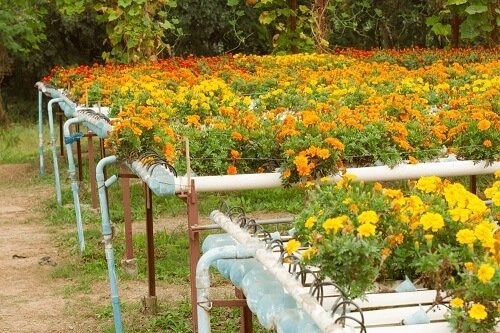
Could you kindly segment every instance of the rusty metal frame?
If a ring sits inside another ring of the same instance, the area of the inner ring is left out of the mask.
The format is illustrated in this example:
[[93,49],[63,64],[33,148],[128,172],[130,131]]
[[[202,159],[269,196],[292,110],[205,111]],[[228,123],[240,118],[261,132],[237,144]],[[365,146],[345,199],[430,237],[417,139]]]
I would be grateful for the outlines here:
[[[197,321],[197,304],[196,281],[196,267],[200,257],[200,234],[203,230],[199,229],[198,204],[198,200],[194,180],[191,180],[190,187],[190,192],[177,195],[186,203],[187,207],[188,225],[189,247],[190,269],[190,276],[191,298],[193,333],[198,332]],[[235,288],[235,299],[215,299],[211,300],[213,307],[240,307],[240,333],[253,333],[252,313],[248,307],[244,296],[241,290]]]

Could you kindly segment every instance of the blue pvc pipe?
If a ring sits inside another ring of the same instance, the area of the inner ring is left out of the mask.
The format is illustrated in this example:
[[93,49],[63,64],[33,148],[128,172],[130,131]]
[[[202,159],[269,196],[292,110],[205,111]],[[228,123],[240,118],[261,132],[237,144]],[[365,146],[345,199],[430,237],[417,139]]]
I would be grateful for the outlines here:
[[108,204],[106,194],[106,187],[109,187],[116,179],[116,177],[111,177],[109,182],[105,180],[104,169],[107,165],[117,162],[117,158],[113,155],[104,158],[99,161],[96,167],[96,176],[99,198],[102,223],[102,232],[104,240],[105,252],[107,262],[109,279],[111,294],[111,298],[114,321],[115,331],[117,333],[122,333],[123,331],[120,306],[114,260],[112,240],[112,231],[108,211]]
[[55,135],[53,119],[52,105],[57,102],[63,101],[63,98],[53,98],[48,103],[48,113],[50,132],[50,138],[52,151],[54,170],[55,180],[56,192],[56,196],[58,204],[60,205],[62,204],[61,191],[59,173],[58,164],[57,151],[55,141]]
[[39,144],[39,148],[40,170],[40,175],[43,176],[44,174],[44,157],[43,136],[43,127],[42,106],[42,96],[43,96],[41,91],[39,91],[38,94],[38,116]]
[[70,134],[70,125],[83,122],[83,120],[79,118],[71,118],[64,123],[63,130],[65,140],[66,144],[66,148],[68,161],[68,169],[71,181],[71,185],[73,196],[74,205],[76,218],[77,232],[80,250],[82,253],[85,249],[85,242],[84,237],[80,203],[78,189],[78,183],[76,179],[76,170],[73,155],[72,148],[72,144]]

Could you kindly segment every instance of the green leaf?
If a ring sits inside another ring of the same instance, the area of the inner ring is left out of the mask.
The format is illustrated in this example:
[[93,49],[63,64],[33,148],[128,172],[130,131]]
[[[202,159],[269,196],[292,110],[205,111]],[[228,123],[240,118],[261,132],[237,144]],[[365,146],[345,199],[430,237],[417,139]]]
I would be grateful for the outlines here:
[[133,0],[118,0],[118,6],[125,8],[131,5],[132,1]]
[[379,17],[383,17],[383,11],[381,9],[377,8],[374,9],[376,15]]
[[120,9],[116,10],[109,10],[108,21],[110,22],[115,20],[119,18],[123,13],[124,12]]
[[447,0],[446,3],[446,5],[459,5],[464,4],[468,2],[468,0]]
[[438,16],[431,16],[426,19],[426,25],[429,26],[433,26],[438,23],[440,23],[440,20]]
[[227,5],[231,7],[237,6],[239,4],[239,0],[227,0]]
[[446,36],[450,34],[451,32],[451,25],[447,24],[437,23],[433,25],[431,30],[437,35]]
[[483,5],[469,5],[465,10],[465,12],[471,15],[481,13],[487,12],[488,8],[487,6]]

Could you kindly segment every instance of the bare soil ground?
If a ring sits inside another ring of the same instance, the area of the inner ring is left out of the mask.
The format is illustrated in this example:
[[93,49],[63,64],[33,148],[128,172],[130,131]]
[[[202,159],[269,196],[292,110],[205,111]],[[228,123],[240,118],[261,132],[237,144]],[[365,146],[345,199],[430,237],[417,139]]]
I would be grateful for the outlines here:
[[49,186],[41,185],[30,186],[31,179],[22,177],[34,173],[28,165],[0,165],[0,305],[0,332],[63,332],[74,331],[74,326],[65,313],[65,301],[57,292],[59,286],[55,285],[55,281],[50,277],[50,273],[59,259],[57,250],[52,243],[50,235],[40,219],[41,213],[41,203],[54,192]]

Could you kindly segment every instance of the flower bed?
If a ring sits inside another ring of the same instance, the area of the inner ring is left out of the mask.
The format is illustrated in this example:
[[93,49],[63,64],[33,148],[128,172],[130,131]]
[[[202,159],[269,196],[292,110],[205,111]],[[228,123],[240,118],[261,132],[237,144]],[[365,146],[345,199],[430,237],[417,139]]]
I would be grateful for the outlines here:
[[500,62],[497,49],[487,50],[432,51],[416,50],[382,52],[349,50],[329,55],[305,54],[285,56],[227,56],[204,58],[170,59],[136,66],[114,65],[54,69],[46,80],[59,87],[68,87],[72,97],[82,103],[89,99],[111,107],[111,116],[116,117],[113,134],[108,142],[121,159],[126,159],[136,151],[152,150],[161,151],[177,169],[183,170],[183,137],[189,137],[193,171],[199,174],[266,172],[280,168],[285,184],[332,174],[348,165],[361,166],[377,163],[392,165],[405,161],[416,163],[420,160],[429,160],[450,152],[457,154],[459,158],[494,161],[499,159],[500,127]]
[[321,276],[330,278],[351,298],[362,296],[373,288],[376,281],[403,279],[407,276],[413,281],[432,289],[447,292],[445,299],[436,296],[436,305],[450,302],[451,307],[450,318],[451,325],[459,332],[493,332],[500,319],[498,293],[500,286],[500,234],[497,223],[500,216],[500,171],[496,171],[496,181],[484,193],[493,201],[490,207],[458,183],[452,183],[437,177],[423,177],[415,182],[411,182],[408,191],[386,188],[379,183],[369,184],[352,182],[350,175],[345,175],[342,180],[333,185],[318,186],[311,191],[309,202],[296,220],[297,240],[288,241],[287,250],[291,254],[301,246],[307,248],[301,253],[305,263],[320,267]]

